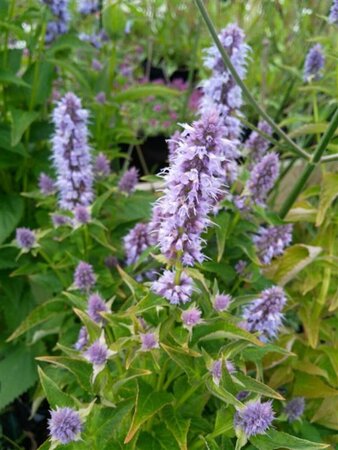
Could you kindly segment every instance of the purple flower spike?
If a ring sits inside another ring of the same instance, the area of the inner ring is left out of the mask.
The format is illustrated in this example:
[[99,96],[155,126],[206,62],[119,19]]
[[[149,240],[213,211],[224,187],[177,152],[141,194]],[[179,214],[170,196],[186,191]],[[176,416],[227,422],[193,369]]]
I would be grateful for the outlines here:
[[98,339],[90,346],[84,354],[85,358],[91,363],[94,365],[99,366],[103,366],[105,365],[107,361],[109,356],[107,344],[103,343]]
[[230,302],[231,302],[232,298],[230,295],[226,294],[217,294],[215,297],[213,305],[215,310],[219,312],[226,310],[229,306]]
[[91,216],[89,210],[85,207],[80,205],[75,208],[75,212],[74,213],[76,221],[80,224],[86,224],[90,222],[91,218]]
[[140,333],[141,345],[141,350],[144,351],[149,351],[154,349],[159,348],[159,344],[158,339],[155,333],[154,333],[148,332],[150,333]]
[[295,397],[287,403],[284,410],[289,422],[292,422],[296,420],[302,416],[304,412],[305,406],[305,399],[302,397]]
[[96,293],[95,293],[91,295],[90,296],[88,300],[88,307],[87,309],[89,317],[95,322],[99,324],[103,324],[104,320],[101,314],[100,313],[104,312],[108,312],[108,309],[106,304],[100,295]]
[[36,238],[35,233],[31,230],[27,228],[21,227],[23,228],[17,228],[16,231],[16,240],[18,247],[24,250],[29,250],[34,246],[36,242]]
[[105,92],[99,92],[95,97],[96,102],[100,104],[102,104],[106,103],[107,98]]
[[261,292],[260,297],[252,302],[244,308],[243,315],[244,319],[246,319],[245,328],[250,332],[261,332],[260,340],[265,341],[275,338],[282,323],[283,316],[282,314],[282,310],[285,305],[287,300],[283,289],[279,287],[272,287]]
[[183,311],[181,316],[183,323],[186,328],[191,329],[196,325],[202,323],[202,319],[201,317],[202,313],[200,309],[196,307],[192,307],[185,311]]
[[94,14],[98,12],[99,10],[99,1],[97,0],[79,0],[78,7],[79,14],[80,13],[84,15]]
[[74,275],[74,282],[76,287],[80,290],[85,291],[89,291],[95,284],[96,280],[96,276],[91,265],[85,262],[81,261],[76,268]]
[[40,191],[42,194],[47,196],[54,193],[55,191],[55,187],[54,180],[50,177],[44,173],[41,173],[39,177],[39,187]]
[[247,188],[251,195],[253,202],[260,205],[264,205],[267,196],[269,192],[272,188],[279,174],[279,159],[277,153],[269,153],[257,164],[253,167],[250,178],[247,184]]
[[152,286],[152,290],[157,294],[165,298],[171,302],[169,303],[176,305],[180,303],[186,303],[190,301],[193,290],[193,282],[191,278],[183,272],[181,274],[179,283],[177,285],[175,282],[176,273],[169,270],[165,270],[162,276],[158,280],[153,282]]
[[54,17],[53,20],[48,22],[46,32],[45,39],[46,43],[49,43],[56,39],[60,35],[65,34],[69,28],[69,23],[70,19],[69,12],[68,0],[42,0],[42,3],[46,4],[49,8],[51,12]]
[[247,262],[243,260],[239,260],[236,264],[235,266],[235,270],[236,272],[239,276],[243,276],[245,273],[246,268],[247,266]]
[[[258,132],[254,131],[250,134],[249,139],[245,142],[245,146],[249,151],[249,157],[252,162],[256,163],[261,160],[264,155],[265,155],[267,150],[269,146],[269,141],[262,137]],[[259,121],[257,128],[263,132],[268,135],[272,135],[272,129],[268,123],[264,121]]]
[[138,180],[138,172],[136,168],[132,167],[124,173],[119,182],[118,187],[120,191],[126,193],[126,194],[130,194],[134,191],[135,191]]
[[110,163],[107,157],[106,157],[101,151],[96,158],[94,165],[94,172],[96,177],[99,178],[104,178],[109,176],[110,172]]
[[87,345],[89,338],[87,330],[85,326],[82,326],[79,332],[78,338],[75,344],[74,343],[74,348],[79,351],[81,350]]
[[313,80],[319,80],[322,76],[322,71],[324,67],[325,63],[325,59],[323,49],[319,43],[311,47],[306,57],[304,69],[304,81],[307,82]]
[[278,226],[260,227],[258,234],[253,237],[253,241],[257,249],[258,254],[260,261],[264,264],[269,264],[272,259],[283,254],[286,247],[290,245],[292,241],[292,233],[293,227],[291,223],[286,225]]
[[82,108],[81,100],[72,93],[67,93],[56,106],[53,113],[53,120],[55,127],[55,133],[52,140],[53,146],[53,160],[57,175],[56,186],[59,192],[59,205],[61,209],[72,210],[78,205],[89,206],[93,199],[92,185],[93,183],[93,175],[91,161],[91,151],[88,144],[88,131],[87,127],[88,115],[88,111]]
[[334,24],[338,24],[338,0],[333,0],[333,2],[330,10],[329,19],[329,23]]
[[127,265],[130,265],[135,263],[140,255],[148,248],[151,244],[149,240],[149,228],[148,224],[138,223],[129,232],[123,239]]
[[236,427],[240,427],[248,438],[249,437],[259,434],[265,434],[274,419],[274,414],[271,402],[267,402],[263,403],[258,401],[249,403],[242,409],[236,412],[235,418],[234,422]]
[[79,413],[71,408],[65,407],[63,408],[59,408],[50,411],[51,416],[48,422],[48,427],[52,442],[53,441],[57,441],[63,444],[67,444],[73,441],[76,441],[80,439],[80,434],[82,429],[82,425]]

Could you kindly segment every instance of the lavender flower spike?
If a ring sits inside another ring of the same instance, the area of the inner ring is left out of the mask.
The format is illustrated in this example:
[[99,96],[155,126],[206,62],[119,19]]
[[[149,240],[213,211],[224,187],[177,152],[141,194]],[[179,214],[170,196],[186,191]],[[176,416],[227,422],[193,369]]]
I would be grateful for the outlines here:
[[193,327],[203,322],[202,318],[201,317],[202,313],[200,309],[196,307],[192,307],[187,310],[183,311],[181,317],[185,328],[189,329],[187,330],[192,330]]
[[157,294],[169,300],[171,304],[176,305],[180,303],[186,303],[190,301],[193,290],[193,282],[191,278],[182,271],[179,282],[177,284],[175,279],[176,273],[169,270],[165,270],[163,274],[157,281],[153,282],[151,289]]
[[59,192],[59,206],[64,209],[73,210],[75,206],[80,205],[86,206],[90,205],[93,199],[92,185],[93,183],[93,174],[91,160],[91,151],[88,144],[88,131],[87,127],[88,115],[88,111],[82,108],[81,100],[72,93],[67,93],[56,106],[53,113],[53,120],[55,127],[55,133],[52,140],[53,148],[53,161],[57,174],[56,186]]
[[321,79],[323,67],[324,69],[325,59],[323,49],[320,44],[316,44],[310,49],[306,57],[304,69],[304,82],[308,82],[312,80],[318,80]]
[[95,293],[89,296],[87,311],[90,318],[95,322],[102,325],[104,323],[104,319],[100,313],[104,312],[108,312],[108,309],[106,304],[102,298],[98,293]]
[[89,291],[95,284],[96,280],[96,276],[91,265],[85,262],[81,261],[76,268],[74,275],[74,283],[76,287],[80,290],[85,291]]
[[269,264],[272,259],[283,254],[285,249],[285,248],[289,246],[292,240],[292,233],[293,227],[291,223],[286,225],[278,226],[260,227],[258,234],[253,237],[253,241],[257,249],[258,254],[260,261],[264,264]]
[[159,346],[158,338],[155,333],[150,332],[148,333],[140,333],[141,345],[141,350],[144,351],[149,351],[160,347]]
[[83,354],[85,359],[89,361],[93,366],[93,382],[98,374],[103,370],[109,358],[117,353],[109,349],[107,345],[103,333],[100,338],[95,341]]
[[236,429],[238,427],[242,429],[246,436],[249,437],[259,434],[264,434],[270,426],[274,418],[274,414],[271,402],[267,402],[263,403],[257,401],[246,404],[244,408],[237,411],[234,420]]
[[[253,131],[250,135],[248,139],[245,143],[245,147],[247,148],[249,152],[248,156],[253,163],[257,163],[265,155],[267,150],[269,146],[269,141],[260,135],[257,131]],[[268,135],[272,135],[272,129],[268,123],[264,121],[259,121],[257,128],[261,131]]]
[[89,336],[87,330],[85,326],[82,326],[79,332],[78,338],[75,344],[74,343],[74,348],[79,351],[83,349],[87,344],[89,339]]
[[267,195],[274,185],[279,173],[279,159],[277,153],[269,153],[257,164],[253,167],[250,178],[247,183],[247,190],[250,192],[253,202],[260,205],[264,205]]
[[283,316],[282,314],[282,310],[285,305],[287,300],[284,292],[281,287],[271,287],[261,292],[260,297],[255,300],[245,307],[243,312],[243,316],[246,321],[246,329],[250,332],[260,332],[261,334],[260,338],[263,342],[273,338],[275,338],[282,323]]
[[135,263],[140,255],[148,248],[151,244],[149,240],[149,229],[148,224],[138,223],[129,232],[123,239],[127,265],[130,265]]
[[27,251],[31,249],[35,245],[36,241],[36,237],[34,232],[28,228],[23,227],[21,228],[17,228],[16,231],[16,240],[18,247],[25,251]]
[[285,407],[284,411],[287,416],[289,422],[292,422],[296,420],[302,416],[304,412],[305,406],[305,399],[302,397],[295,397],[287,403]]
[[333,2],[330,10],[329,19],[329,23],[338,25],[338,0],[333,0]]
[[78,441],[80,438],[80,434],[82,429],[82,425],[79,413],[72,409],[67,407],[61,408],[58,407],[56,410],[50,410],[51,417],[48,421],[48,427],[51,438],[51,440],[63,444],[67,444],[73,441]]
[[79,13],[86,15],[93,14],[99,11],[99,1],[97,0],[79,0],[78,9]]
[[118,185],[119,190],[127,194],[131,194],[136,188],[136,185],[138,181],[138,172],[136,168],[132,167],[124,173],[121,178]]
[[69,27],[69,22],[70,18],[68,8],[68,0],[42,0],[42,3],[46,4],[49,8],[54,17],[53,20],[47,23],[47,26],[45,38],[46,43],[50,43],[60,35],[64,34],[68,31]]
[[39,187],[40,191],[42,194],[47,196],[55,192],[55,187],[54,180],[44,173],[41,173],[39,177]]
[[102,153],[99,153],[95,160],[94,167],[94,172],[96,177],[99,178],[104,178],[109,176],[110,172],[110,163],[107,157],[101,152]]

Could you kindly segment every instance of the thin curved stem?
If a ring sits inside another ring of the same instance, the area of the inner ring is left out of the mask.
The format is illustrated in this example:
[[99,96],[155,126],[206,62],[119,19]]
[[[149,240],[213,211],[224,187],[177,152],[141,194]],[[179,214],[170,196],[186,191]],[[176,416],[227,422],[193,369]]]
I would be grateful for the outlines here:
[[295,154],[305,159],[310,160],[311,156],[291,139],[283,131],[256,101],[234,67],[228,55],[222,45],[218,37],[216,30],[205,8],[202,0],[194,0],[204,20],[215,43],[222,57],[224,63],[242,91],[247,100],[257,112],[261,116],[265,119],[267,123],[271,126],[277,135],[287,143]]

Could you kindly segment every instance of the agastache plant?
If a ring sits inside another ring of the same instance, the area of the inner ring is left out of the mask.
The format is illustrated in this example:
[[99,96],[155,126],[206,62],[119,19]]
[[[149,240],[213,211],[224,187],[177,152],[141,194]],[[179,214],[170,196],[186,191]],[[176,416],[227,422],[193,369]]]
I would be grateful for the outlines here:
[[291,223],[286,225],[276,226],[260,227],[257,234],[253,237],[253,241],[256,247],[259,259],[264,264],[269,264],[272,259],[283,254],[286,247],[290,246],[292,239],[292,233],[293,227]]
[[56,408],[56,410],[50,410],[51,417],[48,421],[48,427],[50,435],[52,441],[63,444],[67,444],[73,441],[78,441],[80,438],[80,434],[82,429],[82,425],[80,416],[78,412],[71,408],[68,407]]
[[264,434],[270,426],[274,418],[274,413],[271,402],[263,402],[258,401],[254,402],[251,402],[245,405],[245,407],[237,411],[234,422],[235,422],[235,426],[241,429],[247,437],[254,436],[258,434]]
[[50,11],[54,17],[53,20],[49,21],[47,24],[45,39],[46,43],[50,43],[56,39],[60,35],[67,33],[69,28],[69,24],[70,18],[68,8],[68,0],[42,0],[42,3],[46,4],[49,7]]
[[99,6],[99,1],[97,0],[79,0],[78,5],[78,10],[80,14],[86,15],[93,14],[99,11],[100,7]]
[[93,198],[92,186],[93,182],[93,175],[91,159],[91,150],[88,143],[88,130],[87,126],[88,118],[88,111],[82,108],[81,100],[77,96],[72,93],[67,93],[56,106],[53,113],[53,120],[55,127],[55,132],[52,140],[53,148],[53,153],[52,158],[57,174],[56,186],[59,193],[59,205],[61,209],[72,210],[78,205],[88,206],[92,202]]
[[334,24],[338,24],[338,0],[333,0],[333,2],[330,11],[328,21],[329,19],[329,23]]
[[314,80],[319,80],[322,76],[322,72],[325,63],[325,59],[323,49],[320,44],[317,44],[312,47],[307,54],[304,67],[304,81],[307,82]]

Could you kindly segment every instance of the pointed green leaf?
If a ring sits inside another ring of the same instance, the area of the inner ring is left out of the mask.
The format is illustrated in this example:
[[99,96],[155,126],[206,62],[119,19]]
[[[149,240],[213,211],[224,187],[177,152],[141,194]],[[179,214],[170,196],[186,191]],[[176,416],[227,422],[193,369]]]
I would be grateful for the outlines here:
[[36,120],[40,113],[33,111],[27,111],[15,109],[11,111],[12,118],[11,141],[11,146],[16,146],[20,141],[23,135],[32,123]]
[[170,406],[164,409],[162,413],[165,423],[167,427],[171,432],[174,436],[178,444],[179,444],[180,450],[188,450],[187,443],[187,435],[189,430],[190,424],[190,420],[185,419]]
[[318,207],[318,211],[316,221],[316,227],[320,226],[323,222],[325,218],[328,209],[334,201],[338,196],[338,173],[324,173],[321,185],[320,199]]
[[233,379],[234,381],[238,380],[243,386],[243,390],[245,390],[263,395],[267,397],[274,398],[280,400],[284,400],[283,396],[268,386],[250,377],[238,372],[233,375]]
[[24,205],[23,200],[20,196],[13,194],[8,195],[0,195],[0,244],[2,244],[10,235],[14,230],[18,224],[22,217],[24,210]]
[[242,408],[244,406],[243,405],[234,395],[227,391],[221,386],[217,386],[210,377],[206,382],[206,386],[209,391],[210,392],[215,396],[221,400],[228,404],[230,404],[238,408]]
[[329,445],[309,441],[292,436],[286,433],[275,431],[277,430],[269,430],[266,434],[262,435],[257,435],[250,438],[250,442],[256,446],[260,450],[273,450],[277,449],[302,450],[317,450],[324,449],[329,447]]
[[49,403],[52,408],[61,407],[74,407],[74,402],[70,396],[63,392],[53,380],[46,375],[39,366],[38,370],[40,381],[46,396]]

